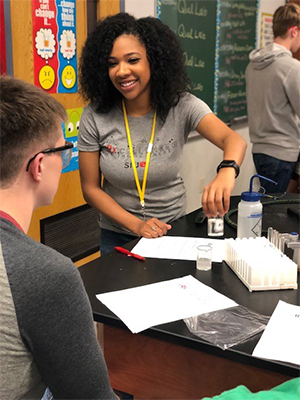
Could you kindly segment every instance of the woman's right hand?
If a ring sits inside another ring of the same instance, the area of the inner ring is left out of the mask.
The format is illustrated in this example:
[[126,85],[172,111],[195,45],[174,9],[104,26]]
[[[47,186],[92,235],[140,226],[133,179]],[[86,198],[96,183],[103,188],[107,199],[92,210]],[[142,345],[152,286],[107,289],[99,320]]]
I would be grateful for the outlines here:
[[139,237],[152,238],[160,237],[166,234],[169,229],[171,229],[171,225],[164,223],[156,218],[152,218],[144,222],[124,209],[111,197],[100,188],[99,183],[101,179],[99,168],[99,152],[83,152],[79,151],[79,157],[80,175],[83,194],[86,201],[100,212],[104,214],[109,218],[126,228]]
[[171,229],[171,225],[163,222],[159,220],[156,218],[152,218],[146,221],[140,221],[136,234],[139,236],[147,238],[155,238],[163,236],[167,234],[167,231]]

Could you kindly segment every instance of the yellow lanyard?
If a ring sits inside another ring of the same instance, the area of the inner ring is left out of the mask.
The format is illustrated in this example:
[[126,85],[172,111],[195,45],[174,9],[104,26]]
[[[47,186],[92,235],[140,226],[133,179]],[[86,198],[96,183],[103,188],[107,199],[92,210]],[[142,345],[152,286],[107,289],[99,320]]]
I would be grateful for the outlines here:
[[122,104],[125,124],[128,142],[130,153],[131,161],[134,173],[134,176],[138,193],[139,193],[140,203],[142,207],[144,219],[145,219],[145,201],[144,201],[146,186],[148,170],[150,162],[150,158],[153,146],[156,122],[156,111],[154,112],[152,128],[151,136],[148,147],[147,152],[146,162],[143,180],[142,188],[141,188],[136,167],[133,151],[128,120],[124,100],[122,100]]

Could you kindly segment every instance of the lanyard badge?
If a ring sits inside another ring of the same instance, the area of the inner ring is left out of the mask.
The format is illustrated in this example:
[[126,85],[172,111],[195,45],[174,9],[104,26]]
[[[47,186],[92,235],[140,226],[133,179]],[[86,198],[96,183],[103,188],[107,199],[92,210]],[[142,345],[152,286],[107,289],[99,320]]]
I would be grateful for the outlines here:
[[130,153],[131,161],[133,168],[135,181],[139,196],[143,214],[143,218],[145,221],[145,201],[144,201],[146,186],[148,170],[150,162],[150,159],[152,151],[155,132],[156,120],[157,115],[156,111],[154,112],[152,128],[151,137],[148,145],[147,152],[146,163],[145,167],[143,180],[142,185],[142,189],[139,180],[134,157],[132,144],[130,132],[127,115],[124,100],[122,100],[122,104],[127,137]]

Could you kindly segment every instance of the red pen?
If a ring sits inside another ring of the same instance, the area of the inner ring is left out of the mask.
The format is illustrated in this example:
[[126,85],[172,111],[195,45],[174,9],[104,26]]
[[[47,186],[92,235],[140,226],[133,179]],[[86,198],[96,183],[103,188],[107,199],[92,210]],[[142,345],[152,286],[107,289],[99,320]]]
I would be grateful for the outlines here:
[[122,253],[127,255],[127,256],[135,258],[140,260],[145,261],[145,257],[141,256],[131,252],[128,250],[121,247],[117,247],[116,245],[115,250],[116,250]]

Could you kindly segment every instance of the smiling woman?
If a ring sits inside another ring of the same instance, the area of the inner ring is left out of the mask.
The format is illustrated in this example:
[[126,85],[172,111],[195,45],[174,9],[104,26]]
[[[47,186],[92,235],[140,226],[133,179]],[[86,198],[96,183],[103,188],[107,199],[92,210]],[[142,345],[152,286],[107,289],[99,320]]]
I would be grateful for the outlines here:
[[[176,35],[158,19],[150,17],[137,19],[125,13],[121,13],[101,21],[89,36],[83,49],[80,64],[81,93],[90,103],[84,110],[80,123],[78,142],[80,174],[83,193],[86,201],[100,212],[101,240],[101,254],[105,253],[137,237],[154,238],[165,235],[171,228],[170,222],[184,215],[186,206],[185,188],[180,173],[183,147],[190,132],[196,130],[204,137],[223,150],[225,159],[240,165],[243,160],[246,146],[244,140],[219,120],[205,103],[188,92],[189,85],[182,51]],[[218,213],[222,215],[228,210],[230,194],[234,184],[235,168],[222,168],[205,190],[202,202],[204,211],[209,215]],[[100,187],[102,173],[104,177],[102,187]]]
[[134,113],[138,115],[145,114],[152,109],[151,105],[149,104],[150,92],[150,68],[145,48],[135,36],[131,35],[122,35],[115,40],[113,48],[108,60],[109,60],[109,77],[114,86],[123,96],[127,105],[127,110],[130,115],[134,117]]

